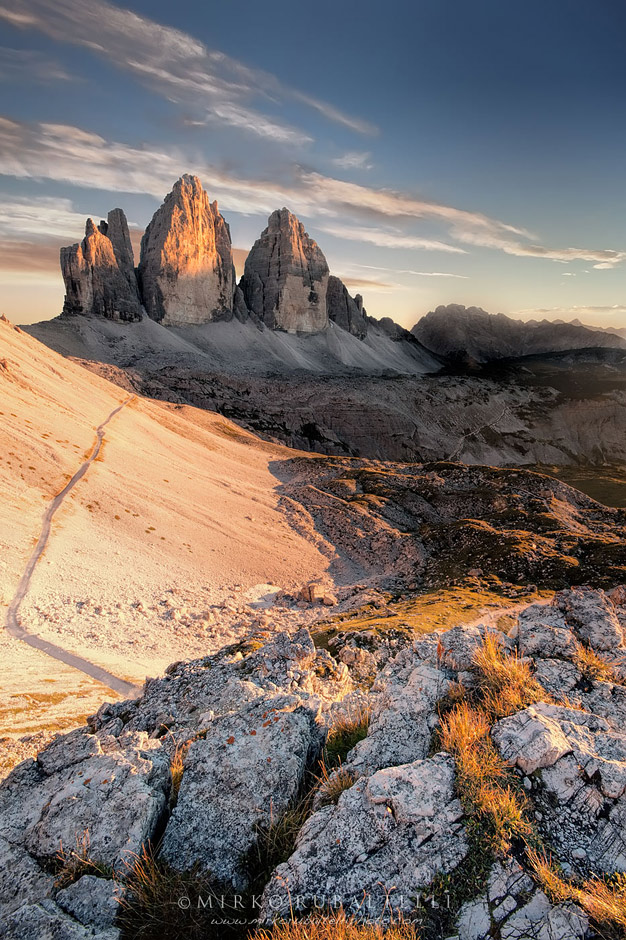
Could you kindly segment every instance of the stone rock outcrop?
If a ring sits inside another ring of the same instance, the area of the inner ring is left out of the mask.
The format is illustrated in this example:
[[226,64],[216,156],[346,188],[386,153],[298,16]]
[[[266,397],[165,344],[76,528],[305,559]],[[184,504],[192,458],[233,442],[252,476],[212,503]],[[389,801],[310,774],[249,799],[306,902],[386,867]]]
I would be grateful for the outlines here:
[[229,227],[220,213],[216,202],[211,203],[198,177],[185,174],[175,185],[153,217],[143,236],[138,274],[144,306],[149,316],[165,325],[191,325],[232,318],[235,276]]
[[431,884],[436,875],[453,870],[466,856],[467,844],[462,823],[463,809],[454,795],[454,765],[451,756],[441,753],[432,758],[381,770],[367,778],[363,778],[341,795],[336,806],[324,807],[308,819],[299,835],[295,851],[286,863],[279,865],[265,891],[262,911],[266,918],[288,915],[294,898],[300,899],[304,907],[323,897],[329,903],[340,901],[348,912],[358,913],[366,897],[366,918],[376,919],[384,913],[392,890],[391,903],[396,910],[411,910],[419,890]]
[[459,913],[456,925],[458,940],[490,940],[494,935],[506,940],[584,940],[588,935],[588,919],[578,907],[570,903],[552,904],[542,891],[534,889],[533,881],[516,860],[511,858],[494,864],[489,875],[486,893],[475,900],[465,903]]
[[329,277],[326,297],[328,318],[340,327],[363,340],[367,334],[368,328],[367,314],[363,306],[363,297],[358,293],[353,299],[343,283],[338,277],[333,275]]
[[[346,665],[315,646],[308,630],[279,634],[259,646],[242,643],[196,661],[171,665],[162,678],[148,681],[141,699],[104,705],[86,727],[58,737],[33,760],[20,764],[0,786],[0,922],[11,940],[51,937],[119,939],[115,902],[126,891],[120,861],[149,841],[159,842],[162,859],[179,872],[210,871],[221,894],[253,887],[259,916],[266,921],[337,903],[360,920],[385,920],[398,909],[410,916],[419,905],[423,912],[438,875],[466,876],[461,865],[468,853],[468,825],[479,824],[469,805],[467,819],[456,790],[454,757],[437,748],[436,728],[445,695],[480,689],[475,653],[491,628],[485,623],[407,636],[398,653],[388,655],[371,688],[357,688]],[[567,877],[626,871],[623,834],[626,827],[626,686],[581,671],[594,653],[609,665],[625,654],[626,592],[585,589],[560,591],[550,604],[526,607],[509,636],[496,632],[506,652],[524,654],[547,697],[494,723],[490,735],[527,797],[526,813]],[[524,855],[513,850],[500,856],[476,894],[449,915],[459,940],[536,940],[592,940],[598,925],[573,902],[557,903],[545,894]],[[343,782],[333,792],[308,788],[328,729],[341,724],[353,707],[372,709],[368,732],[342,763]],[[249,854],[264,827],[295,803],[309,812],[287,861],[260,875]],[[88,829],[90,858],[103,864],[69,884],[56,882],[51,869],[60,839],[70,849]],[[176,802],[170,766],[175,753],[183,764]],[[588,660],[580,657],[581,643],[588,643]]]
[[255,843],[257,827],[267,827],[283,814],[300,789],[306,770],[320,751],[323,738],[316,721],[317,709],[304,707],[298,697],[282,695],[271,698],[262,697],[237,713],[214,719],[209,726],[205,738],[192,743],[185,762],[185,771],[177,803],[166,829],[162,849],[163,858],[174,868],[187,871],[196,865],[222,882],[241,890],[247,886],[244,864],[247,853]]
[[87,219],[85,236],[82,242],[61,249],[60,255],[61,267],[66,290],[63,313],[67,315],[81,314],[122,321],[136,321],[142,318],[142,309],[134,271],[132,248],[125,215],[119,208],[109,213],[109,222],[103,222],[97,228],[92,219]]
[[107,221],[101,221],[99,228],[102,233],[108,237],[112,244],[114,253],[120,270],[126,277],[130,285],[136,289],[136,281],[134,255],[127,220],[123,210],[117,208],[110,211],[107,216]]
[[242,286],[247,306],[253,315],[270,328],[293,333],[314,333],[322,331],[328,327],[327,294],[329,271],[326,260],[321,250],[305,231],[301,222],[284,207],[272,213],[267,227],[253,246],[246,259]]

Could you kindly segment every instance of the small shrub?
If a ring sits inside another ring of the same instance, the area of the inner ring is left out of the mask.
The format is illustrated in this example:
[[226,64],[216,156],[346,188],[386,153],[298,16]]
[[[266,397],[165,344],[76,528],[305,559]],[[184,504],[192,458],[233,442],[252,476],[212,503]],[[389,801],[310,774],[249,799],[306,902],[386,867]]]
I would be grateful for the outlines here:
[[385,925],[373,923],[360,923],[340,910],[329,915],[299,921],[291,920],[275,924],[271,928],[257,930],[252,936],[251,940],[419,940],[420,935],[416,926],[405,921]]
[[529,862],[537,880],[550,899],[555,902],[574,901],[589,915],[599,935],[607,940],[622,940],[626,931],[626,874],[620,873],[603,879],[596,877],[585,880],[579,885],[565,880],[545,853],[528,850],[527,854]]
[[323,753],[323,761],[328,768],[336,766],[346,759],[348,753],[357,743],[366,737],[370,719],[370,710],[362,707],[338,717],[330,729],[327,738]]
[[477,689],[484,709],[493,721],[505,717],[539,701],[550,701],[549,697],[543,688],[533,677],[530,666],[516,654],[511,654],[503,650],[500,639],[497,634],[487,632],[481,645],[474,654],[473,665],[477,681]]

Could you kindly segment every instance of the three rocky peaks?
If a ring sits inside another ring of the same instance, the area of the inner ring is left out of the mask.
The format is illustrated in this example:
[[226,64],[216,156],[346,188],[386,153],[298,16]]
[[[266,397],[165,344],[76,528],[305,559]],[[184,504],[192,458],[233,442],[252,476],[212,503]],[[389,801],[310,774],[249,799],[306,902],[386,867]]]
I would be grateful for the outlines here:
[[196,325],[219,320],[252,320],[259,326],[290,332],[316,333],[327,329],[330,320],[362,339],[367,334],[368,319],[359,294],[353,299],[339,278],[331,276],[323,252],[305,231],[300,221],[285,208],[272,212],[265,229],[248,254],[243,276],[237,285],[229,226],[219,211],[216,201],[211,203],[197,176],[185,175],[179,179],[152,218],[142,238],[140,263],[136,269],[126,216],[121,209],[113,209],[98,227],[88,218],[83,242],[61,249],[61,265],[66,291],[63,313],[69,315],[84,314],[122,321],[140,321],[144,310],[148,316],[166,326]]

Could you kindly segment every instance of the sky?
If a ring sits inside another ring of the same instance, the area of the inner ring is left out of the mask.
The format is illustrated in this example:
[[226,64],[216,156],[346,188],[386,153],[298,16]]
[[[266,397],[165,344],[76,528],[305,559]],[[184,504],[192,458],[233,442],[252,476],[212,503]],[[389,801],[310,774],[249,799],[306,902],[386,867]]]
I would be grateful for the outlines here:
[[621,0],[399,0],[320,0],[302,5],[289,0],[232,0],[214,5],[194,0],[134,0],[128,7],[95,0],[0,0],[0,311],[16,322],[32,322],[58,315],[64,297],[57,250],[82,238],[86,216],[101,218],[113,207],[125,209],[135,241],[176,179],[185,172],[195,172],[230,224],[238,267],[274,209],[286,206],[299,216],[351,293],[361,292],[370,315],[390,316],[408,328],[438,304],[461,303],[524,318],[577,319],[600,326],[626,327],[626,120],[626,4]]

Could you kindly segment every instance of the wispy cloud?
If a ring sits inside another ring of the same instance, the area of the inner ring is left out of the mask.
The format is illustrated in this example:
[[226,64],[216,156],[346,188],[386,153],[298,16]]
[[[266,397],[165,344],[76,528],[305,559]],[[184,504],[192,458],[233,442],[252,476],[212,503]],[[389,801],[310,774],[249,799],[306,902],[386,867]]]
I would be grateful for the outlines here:
[[464,249],[436,240],[379,229],[338,225],[324,225],[321,230],[338,238],[373,244],[379,247],[409,249],[435,250],[458,254],[466,254]]
[[408,270],[400,271],[402,273],[425,277],[446,278],[469,279],[469,276],[448,272],[428,272]]
[[400,285],[393,282],[387,282],[380,280],[356,277],[347,275],[340,275],[341,279],[345,286],[351,290],[358,290],[360,289],[377,292],[388,292],[397,289]]
[[68,81],[73,77],[54,59],[36,50],[16,49],[5,47],[0,47],[0,81],[22,82],[26,81],[39,83],[53,81]]
[[38,199],[16,198],[0,202],[0,236],[18,240],[25,238],[46,240],[52,237],[67,238],[77,237],[85,223],[85,214],[75,212],[70,200],[47,197]]
[[347,169],[368,170],[372,169],[373,165],[370,161],[371,154],[368,152],[349,151],[331,160],[332,164],[342,169]]
[[344,113],[332,104],[281,84],[276,77],[264,71],[252,69],[217,50],[208,48],[205,44],[189,34],[102,0],[86,3],[82,0],[13,0],[10,8],[0,4],[0,17],[14,26],[38,30],[55,40],[83,46],[120,68],[133,74],[151,89],[159,92],[170,100],[186,105],[202,112],[205,123],[219,123],[283,143],[301,145],[311,141],[310,135],[284,121],[270,116],[253,104],[260,98],[270,102],[296,101],[322,114],[328,119],[361,134],[375,133],[376,129],[368,122]]

